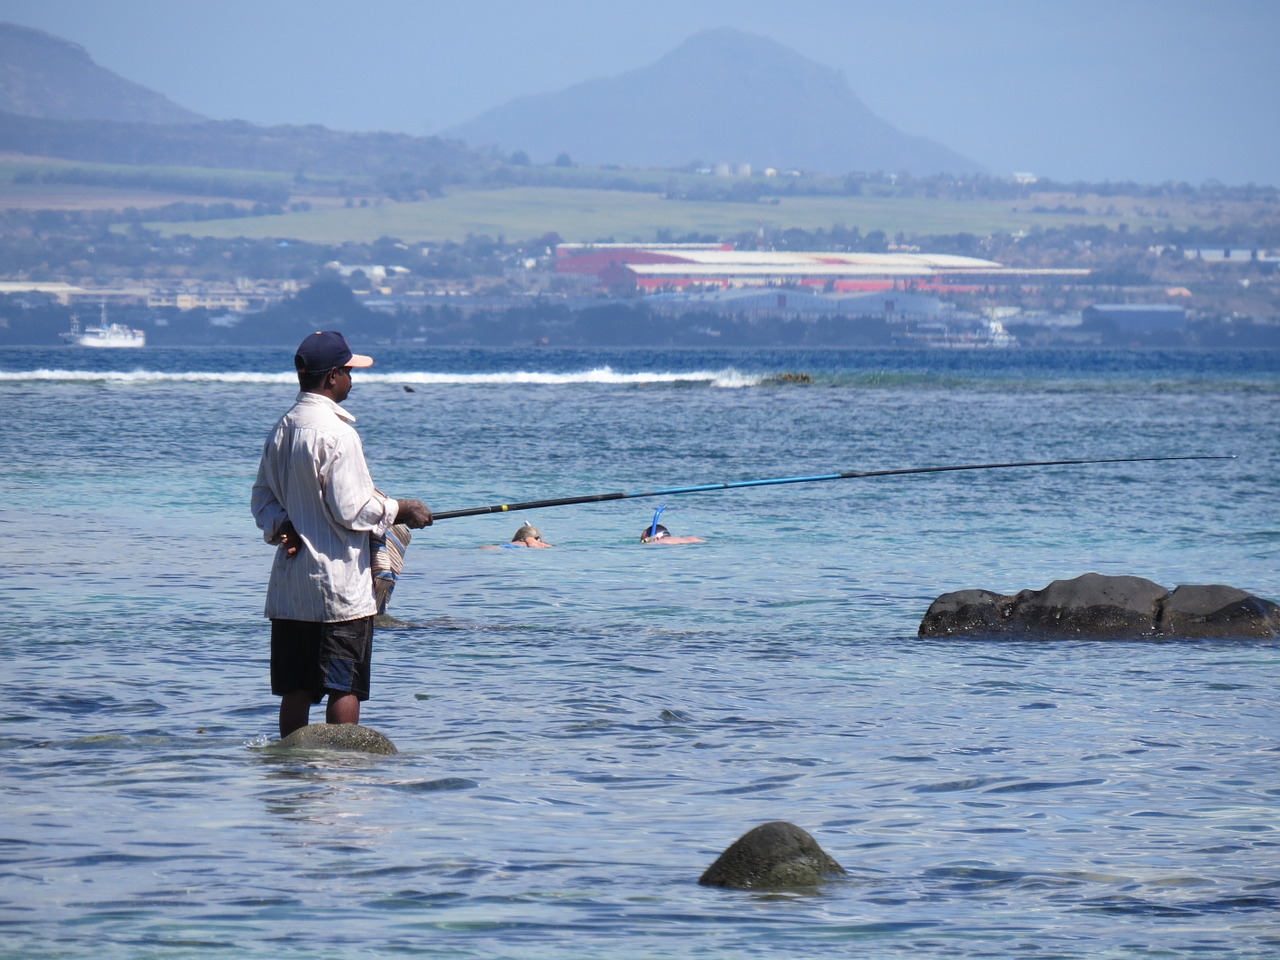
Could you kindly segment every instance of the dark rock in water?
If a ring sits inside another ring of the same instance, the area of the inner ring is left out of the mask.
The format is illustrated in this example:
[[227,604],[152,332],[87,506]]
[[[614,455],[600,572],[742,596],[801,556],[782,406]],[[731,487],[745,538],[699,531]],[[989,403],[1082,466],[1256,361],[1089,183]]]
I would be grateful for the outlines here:
[[919,627],[918,637],[925,638],[959,635],[982,637],[1135,639],[1268,638],[1280,636],[1280,606],[1233,587],[1217,585],[1181,585],[1171,592],[1147,579],[1131,576],[1111,576],[1089,573],[1071,580],[1056,580],[1040,591],[1024,590],[1012,596],[974,589],[944,594],[932,602]]
[[809,833],[789,822],[775,821],[753,828],[736,841],[704,872],[698,882],[703,885],[748,890],[788,890],[813,888],[832,876],[845,875],[846,871],[835,860],[825,853]]
[[778,384],[785,383],[803,383],[807,384],[813,382],[813,377],[809,374],[805,372],[798,372],[786,371],[769,378],[767,382]]
[[1149,636],[1154,633],[1159,616],[1160,605],[1168,591],[1154,582],[1139,577],[1086,574],[1073,580],[1058,580],[1039,591],[1023,590],[1014,597],[1008,617],[1018,619],[1031,633],[1044,634],[1063,632],[1125,638]]
[[1179,585],[1164,602],[1161,630],[1168,635],[1208,638],[1269,637],[1280,635],[1280,608],[1274,603],[1233,587],[1222,585]]
[[337,750],[389,755],[398,753],[395,746],[386,736],[371,728],[357,724],[332,724],[322,723],[308,725],[294,731],[277,742],[274,746],[281,748]]
[[1005,628],[1004,622],[1014,598],[979,589],[969,589],[942,595],[931,604],[919,629],[919,637],[947,636],[952,634],[983,635],[999,632]]

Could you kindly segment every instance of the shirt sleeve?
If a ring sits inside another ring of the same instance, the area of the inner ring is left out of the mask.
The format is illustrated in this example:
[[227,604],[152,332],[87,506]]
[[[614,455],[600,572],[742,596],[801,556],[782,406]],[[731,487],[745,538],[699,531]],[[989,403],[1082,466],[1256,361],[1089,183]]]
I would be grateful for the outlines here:
[[371,532],[381,536],[395,522],[398,512],[397,501],[380,493],[375,488],[364,457],[361,440],[356,432],[350,431],[337,439],[331,451],[331,457],[325,471],[325,500],[332,520],[351,530]]
[[265,541],[270,544],[278,543],[280,530],[288,518],[287,513],[273,491],[267,480],[266,461],[265,455],[260,463],[257,478],[252,488],[251,509],[257,525],[263,532]]

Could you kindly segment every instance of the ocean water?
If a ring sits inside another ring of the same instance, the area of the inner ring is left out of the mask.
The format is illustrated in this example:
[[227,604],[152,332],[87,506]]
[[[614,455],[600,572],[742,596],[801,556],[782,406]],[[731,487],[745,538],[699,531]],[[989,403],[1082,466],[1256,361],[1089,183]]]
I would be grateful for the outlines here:
[[[377,633],[373,695],[361,717],[400,747],[396,757],[276,753],[262,602],[271,557],[247,511],[261,441],[295,394],[287,351],[11,350],[0,361],[0,591],[6,622],[0,736],[0,957],[494,957],[1269,958],[1280,954],[1280,749],[1276,687],[1280,643],[917,641],[919,619],[937,594],[970,586],[1012,592],[1091,571],[1144,576],[1164,585],[1225,582],[1280,601],[1280,355],[1273,353],[448,351],[381,347],[349,398],[378,485],[442,511],[518,501],[857,470],[1046,459],[1231,454],[1237,459],[1014,469],[754,487],[447,520],[415,536],[391,611],[407,625]],[[696,878],[741,833],[771,819],[803,826],[850,874],[809,893],[768,894],[701,888]],[[664,504],[663,524],[704,544],[641,548],[638,534]],[[536,523],[553,550],[491,550],[525,521]],[[808,373],[811,383],[778,382],[782,372]]]

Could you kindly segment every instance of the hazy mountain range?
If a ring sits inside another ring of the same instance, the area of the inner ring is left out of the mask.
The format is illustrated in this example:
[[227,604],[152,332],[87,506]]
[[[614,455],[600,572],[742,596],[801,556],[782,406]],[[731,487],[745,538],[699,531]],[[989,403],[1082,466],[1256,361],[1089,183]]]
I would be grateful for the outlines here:
[[[584,81],[561,91],[519,98],[444,132],[444,136],[509,154],[520,150],[539,163],[567,155],[576,163],[647,167],[681,167],[694,163],[809,170],[836,175],[852,171],[909,172],[916,175],[980,172],[981,166],[934,141],[905,134],[873,114],[856,96],[840,73],[809,60],[771,40],[728,28],[699,32],[648,67],[607,78]],[[218,124],[94,63],[85,48],[35,29],[0,23],[0,112],[30,120],[0,125],[0,149],[104,160],[115,158],[67,148],[69,120],[201,127],[201,143],[218,134]],[[117,162],[172,162],[173,157],[147,159],[146,143],[160,140],[145,132]],[[221,128],[243,139],[249,125],[221,122]],[[38,121],[58,122],[46,131]]]

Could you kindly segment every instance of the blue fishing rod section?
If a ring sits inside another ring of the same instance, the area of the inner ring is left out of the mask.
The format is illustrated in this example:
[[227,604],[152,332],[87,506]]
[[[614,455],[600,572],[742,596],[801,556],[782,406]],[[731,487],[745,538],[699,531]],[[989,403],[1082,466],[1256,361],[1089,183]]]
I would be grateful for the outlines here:
[[994,463],[947,465],[843,472],[804,476],[756,479],[697,484],[642,492],[615,492],[511,503],[507,503],[434,513],[433,521],[480,515],[590,503],[661,496],[668,496],[753,487],[867,478],[966,471],[1098,464],[1235,459],[1235,454],[1198,454],[1194,455],[1049,460]]

